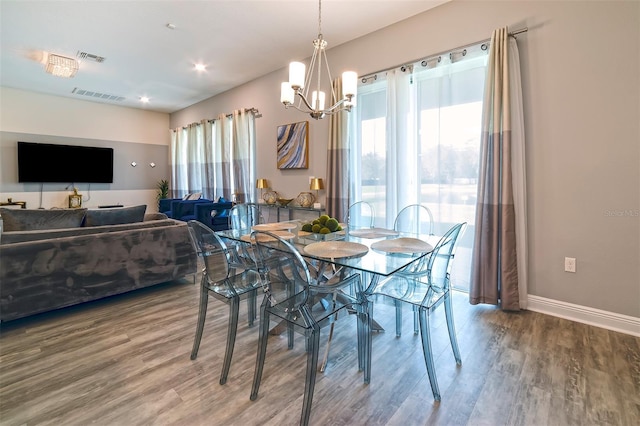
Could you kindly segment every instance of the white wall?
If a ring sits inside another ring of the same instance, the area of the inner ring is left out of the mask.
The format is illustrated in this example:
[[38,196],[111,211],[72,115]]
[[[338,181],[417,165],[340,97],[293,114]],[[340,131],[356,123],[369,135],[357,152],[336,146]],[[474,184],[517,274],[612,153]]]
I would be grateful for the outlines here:
[[[640,2],[454,1],[362,38],[331,49],[328,53],[333,73],[352,67],[362,75],[488,38],[494,28],[507,25],[513,29],[528,27],[529,32],[518,37],[521,59],[527,144],[529,244],[529,295],[631,317],[640,318],[640,76]],[[326,150],[328,134],[328,119],[317,122],[298,112],[284,109],[279,102],[279,83],[288,79],[284,68],[238,88],[171,115],[171,128],[241,108],[256,107],[264,116],[257,121],[258,143],[258,177],[265,177],[281,195],[292,197],[308,189],[306,175],[326,177]],[[282,171],[276,168],[275,133],[277,125],[308,119],[310,123],[310,166],[308,170]],[[565,256],[577,258],[577,274],[566,273],[563,269]],[[324,34],[330,43],[332,35]],[[309,40],[316,35],[310,30]]]
[[[62,143],[67,139],[97,140],[102,143],[111,141],[120,146],[131,144],[132,152],[138,153],[140,144],[168,146],[170,142],[169,131],[169,115],[166,114],[41,94],[4,87],[0,87],[0,133],[21,133],[55,139],[56,143]],[[136,189],[110,189],[107,184],[95,185],[102,189],[88,191],[86,184],[79,188],[85,199],[83,207],[95,207],[100,205],[119,204],[127,205],[147,204],[147,212],[157,211],[156,192],[153,185],[146,184],[146,188],[141,188],[132,181],[119,187]],[[18,178],[1,173],[0,200],[13,199],[27,202],[29,208],[67,207],[67,196],[72,192],[63,190],[65,185],[54,187],[47,185],[42,193],[34,185],[15,185]],[[153,159],[162,166],[152,169],[137,153],[137,162],[142,164],[134,169],[135,173],[122,167],[130,167],[128,158],[126,165],[114,165],[114,174],[124,170],[135,180],[137,176],[140,181],[155,182],[163,178],[167,179],[168,158]],[[0,145],[0,164],[5,169],[15,169],[15,143]]]

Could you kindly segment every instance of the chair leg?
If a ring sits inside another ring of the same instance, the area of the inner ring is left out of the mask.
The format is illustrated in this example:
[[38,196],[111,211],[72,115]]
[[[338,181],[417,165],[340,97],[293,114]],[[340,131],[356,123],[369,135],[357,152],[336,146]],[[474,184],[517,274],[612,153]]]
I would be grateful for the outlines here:
[[222,372],[220,378],[220,385],[225,384],[226,382],[229,371],[235,343],[239,313],[239,304],[240,302],[238,298],[231,298],[229,306],[230,306],[227,339],[227,344],[226,346]]
[[248,317],[248,325],[249,327],[253,326],[254,322],[256,318],[257,302],[257,291],[255,290],[250,292],[247,299]]
[[402,328],[402,302],[398,300],[395,300],[396,318],[396,337],[400,337],[401,336]]
[[437,381],[430,339],[429,320],[426,308],[420,308],[419,313],[420,327],[424,357],[428,375],[435,401],[440,401],[441,398]]
[[306,426],[309,424],[310,415],[315,384],[317,371],[318,357],[319,351],[320,329],[316,323],[309,337],[309,350],[307,353],[307,361],[305,385],[305,391],[303,399],[303,405],[300,423],[301,425]]
[[[320,368],[320,372],[325,372],[326,368],[328,362],[329,354],[333,336],[335,325],[335,323],[338,319],[338,312],[336,312],[332,321],[330,325],[329,335],[327,341],[326,350],[324,358]],[[336,301],[338,294],[336,291],[333,296],[333,306],[335,306]]]
[[204,325],[207,311],[208,301],[209,297],[207,288],[205,287],[206,277],[203,275],[202,280],[200,296],[199,311],[195,336],[191,354],[190,359],[195,360],[197,356],[203,332]]
[[450,291],[445,294],[444,299],[444,303],[445,313],[448,331],[451,344],[454,355],[457,365],[462,365],[461,357],[458,345],[454,322],[451,295]]
[[416,336],[419,332],[419,320],[418,307],[414,305],[413,304],[413,308],[414,326],[414,334],[416,334]]
[[371,373],[372,335],[372,315],[373,303],[369,301],[365,301],[361,303],[358,315],[358,338],[359,366],[360,369],[364,370],[364,383],[369,385]]
[[259,389],[265,361],[269,330],[269,314],[266,309],[266,304],[268,303],[265,298],[261,306],[259,338],[257,356],[253,382],[250,398],[250,400],[255,401],[257,397]]

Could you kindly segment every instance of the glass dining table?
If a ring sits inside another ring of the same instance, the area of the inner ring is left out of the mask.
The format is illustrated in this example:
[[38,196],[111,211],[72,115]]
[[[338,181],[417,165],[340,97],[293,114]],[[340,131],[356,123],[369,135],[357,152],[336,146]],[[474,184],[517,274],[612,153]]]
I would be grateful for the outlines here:
[[[367,299],[369,292],[374,289],[380,280],[408,267],[431,253],[437,241],[436,236],[404,236],[392,230],[377,228],[368,228],[352,230],[346,229],[329,234],[316,234],[300,230],[303,222],[295,220],[283,222],[279,222],[256,225],[248,229],[234,229],[215,232],[221,237],[235,242],[250,244],[252,231],[256,230],[269,232],[292,243],[298,250],[302,256],[314,264],[319,276],[334,274],[348,270],[360,273],[362,280],[362,288],[358,289],[358,298],[362,301],[363,309],[370,311],[371,302]],[[364,363],[370,361],[370,339],[366,350],[369,355],[359,354],[359,367],[370,372],[370,368],[364,368]],[[329,338],[323,362],[320,371],[324,371],[327,362],[331,340]],[[373,319],[371,319],[371,331],[385,331],[382,327]],[[278,334],[282,331],[276,326],[271,333]],[[369,377],[365,377],[365,382],[369,384]]]
[[279,222],[257,225],[249,229],[236,229],[221,231],[217,231],[218,236],[238,242],[250,243],[250,235],[253,230],[260,230],[271,232],[280,237],[286,239],[295,246],[303,257],[316,261],[320,264],[327,264],[337,267],[349,268],[363,274],[363,280],[369,282],[362,288],[365,292],[377,283],[380,278],[387,277],[407,267],[430,253],[438,239],[433,236],[417,237],[423,244],[416,244],[416,238],[402,236],[395,231],[379,228],[351,230],[345,229],[341,231],[329,234],[316,234],[300,230],[302,223],[295,220],[284,222]]

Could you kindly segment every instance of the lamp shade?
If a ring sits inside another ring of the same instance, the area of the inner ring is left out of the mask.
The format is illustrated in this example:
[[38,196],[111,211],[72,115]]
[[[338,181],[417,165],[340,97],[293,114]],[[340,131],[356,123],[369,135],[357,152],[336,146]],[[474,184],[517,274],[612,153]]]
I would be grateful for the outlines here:
[[342,80],[343,92],[346,97],[350,96],[355,97],[357,93],[357,74],[352,71],[347,71],[342,74]]
[[319,190],[324,189],[323,179],[321,178],[313,178],[312,180],[311,178],[310,189],[313,190]]
[[305,85],[305,67],[304,63],[298,62],[291,62],[289,66],[289,82],[291,87],[295,90],[299,88],[303,89]]
[[264,189],[268,188],[268,184],[267,179],[262,178],[258,178],[256,182],[256,188],[263,189]]

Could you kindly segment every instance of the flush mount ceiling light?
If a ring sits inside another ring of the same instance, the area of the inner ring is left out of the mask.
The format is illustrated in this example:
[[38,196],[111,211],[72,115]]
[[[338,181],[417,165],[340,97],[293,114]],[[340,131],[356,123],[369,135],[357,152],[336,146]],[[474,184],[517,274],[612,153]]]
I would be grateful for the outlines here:
[[75,76],[79,68],[78,62],[76,59],[49,53],[48,56],[45,71],[55,76],[67,78],[71,78]]
[[197,65],[196,63],[194,67],[196,71],[204,71],[206,70],[206,66],[203,64],[198,63]]
[[[332,80],[325,51],[327,43],[323,38],[321,30],[321,0],[319,0],[318,37],[313,42],[314,49],[309,68],[305,77],[305,64],[300,62],[291,62],[289,66],[289,82],[283,82],[281,86],[281,101],[287,109],[292,106],[302,112],[309,113],[311,117],[317,120],[340,111],[350,111],[353,105],[352,98],[357,94],[357,74],[352,71],[347,71],[342,74],[342,91],[344,95],[343,99],[338,99],[332,85]],[[330,101],[332,105],[325,110],[325,92],[321,90],[321,76],[323,61],[328,77],[331,96]],[[309,87],[312,82],[316,84],[311,94],[311,102],[309,102]],[[294,104],[296,94],[300,98],[298,105]]]

